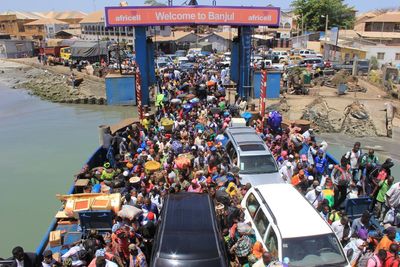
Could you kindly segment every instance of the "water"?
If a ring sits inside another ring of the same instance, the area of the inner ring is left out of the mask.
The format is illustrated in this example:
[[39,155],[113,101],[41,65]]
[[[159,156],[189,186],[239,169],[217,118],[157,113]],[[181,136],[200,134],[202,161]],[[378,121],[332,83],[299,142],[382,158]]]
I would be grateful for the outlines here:
[[125,118],[135,116],[133,107],[117,107],[82,105],[65,105],[46,102],[29,95],[23,90],[14,90],[0,85],[0,181],[1,185],[0,204],[0,212],[2,220],[0,231],[0,257],[7,257],[11,255],[11,249],[17,245],[23,246],[26,250],[33,251],[39,243],[49,224],[61,204],[54,196],[58,193],[66,193],[72,183],[73,175],[79,171],[85,161],[98,146],[98,137],[97,126],[103,124],[110,124],[115,123]]
[[[9,257],[12,247],[19,245],[30,251],[34,251],[42,238],[52,218],[60,207],[60,203],[54,196],[58,193],[66,193],[72,183],[73,175],[79,171],[85,161],[98,146],[98,137],[97,126],[103,124],[111,124],[128,117],[134,117],[136,114],[133,107],[118,107],[79,105],[66,105],[50,103],[29,95],[23,90],[10,89],[0,85],[0,181],[1,185],[0,204],[0,212],[2,220],[0,231],[0,257]],[[322,137],[330,143],[329,151],[338,158],[348,150],[355,140],[345,136],[327,135]],[[400,155],[396,152],[398,145],[391,144],[389,139],[385,149],[390,145],[393,152],[392,156]],[[395,177],[400,177],[400,165],[398,161],[394,173]]]

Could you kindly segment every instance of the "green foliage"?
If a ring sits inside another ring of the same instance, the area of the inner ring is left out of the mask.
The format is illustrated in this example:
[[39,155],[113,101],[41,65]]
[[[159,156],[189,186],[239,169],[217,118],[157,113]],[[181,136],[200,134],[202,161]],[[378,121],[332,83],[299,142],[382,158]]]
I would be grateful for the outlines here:
[[341,28],[352,29],[354,25],[355,17],[355,13],[353,8],[344,3],[344,0],[293,0],[291,5],[294,9],[295,14],[299,17],[298,18],[297,22],[300,28],[303,17],[303,22],[306,26],[307,30],[318,31],[325,31],[326,14],[329,16],[328,25],[328,29],[332,27],[337,27]]
[[145,0],[144,4],[146,5],[155,6],[166,6],[166,4],[161,2],[159,2],[156,0]]
[[370,69],[373,70],[377,70],[379,67],[379,63],[376,57],[374,56],[373,55],[370,59]]

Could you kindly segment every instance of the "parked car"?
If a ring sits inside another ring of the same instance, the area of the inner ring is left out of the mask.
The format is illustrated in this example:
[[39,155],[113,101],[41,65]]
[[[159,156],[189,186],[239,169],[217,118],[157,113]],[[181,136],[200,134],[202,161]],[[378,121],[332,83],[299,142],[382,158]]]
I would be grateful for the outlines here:
[[185,50],[178,50],[175,52],[175,56],[178,57],[185,57],[187,55],[187,51]]
[[250,222],[257,239],[272,256],[282,262],[284,258],[288,259],[291,266],[301,267],[318,266],[327,266],[344,267],[350,266],[342,247],[336,235],[328,223],[323,219],[319,213],[304,196],[299,193],[291,184],[266,184],[257,186],[253,185],[243,198],[241,205],[244,209],[245,217],[245,222]]
[[[358,60],[357,62],[356,71],[357,75],[364,75],[368,73],[369,69],[369,60]],[[348,61],[341,63],[337,63],[332,65],[332,68],[337,71],[341,70],[345,70],[350,73],[352,73],[354,60],[350,60],[352,61]]]
[[279,60],[287,60],[289,56],[288,52],[284,51],[273,51],[273,54],[278,56],[279,58]]
[[250,183],[254,186],[263,184],[274,183],[285,183],[278,171],[277,163],[265,143],[252,127],[230,127],[225,130],[224,135],[225,138],[223,144],[227,152],[231,164],[238,167],[242,184]]
[[160,222],[158,225],[154,240],[150,266],[153,267],[188,266],[195,267],[205,266],[210,267],[228,267],[229,263],[224,242],[219,228],[217,222],[214,203],[208,194],[182,192],[174,194],[168,194],[165,198],[160,217]]
[[314,58],[318,56],[317,55],[316,52],[312,50],[307,49],[305,50],[301,50],[299,51],[299,55],[303,57],[304,58],[310,57]]
[[322,70],[325,68],[325,64],[323,60],[320,58],[304,58],[303,60],[299,62],[298,66],[303,67],[308,67],[306,66],[311,65],[313,69],[317,69],[318,68]]

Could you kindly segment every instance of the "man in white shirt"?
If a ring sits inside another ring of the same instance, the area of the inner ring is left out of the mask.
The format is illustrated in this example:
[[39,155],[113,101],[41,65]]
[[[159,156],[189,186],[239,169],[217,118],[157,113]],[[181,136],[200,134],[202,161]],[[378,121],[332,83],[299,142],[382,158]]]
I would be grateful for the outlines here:
[[333,222],[331,226],[333,231],[334,231],[340,241],[343,247],[344,246],[349,242],[351,235],[351,228],[347,216],[343,216],[341,219],[334,222]]
[[322,192],[322,187],[320,186],[318,186],[314,189],[309,191],[305,196],[308,201],[316,208],[319,206],[319,203],[323,202],[324,196]]
[[292,164],[289,162],[288,162],[280,168],[279,172],[284,180],[290,183],[291,179],[293,175],[293,171]]
[[359,166],[359,160],[361,156],[361,152],[360,147],[361,146],[360,142],[356,142],[354,145],[352,150],[346,153],[345,157],[349,162],[353,179],[353,181],[358,182],[359,178],[358,176]]

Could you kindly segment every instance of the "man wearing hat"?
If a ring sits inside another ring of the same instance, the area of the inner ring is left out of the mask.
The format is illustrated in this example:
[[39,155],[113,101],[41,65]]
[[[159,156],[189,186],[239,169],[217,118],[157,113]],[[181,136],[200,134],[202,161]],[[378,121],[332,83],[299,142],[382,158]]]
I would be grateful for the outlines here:
[[136,244],[130,244],[129,247],[130,258],[129,261],[129,267],[147,267],[147,264],[146,259],[144,254]]
[[308,192],[305,196],[308,201],[309,201],[316,209],[323,200],[324,198],[322,191],[322,187],[318,185],[318,186],[314,187],[316,188]]

